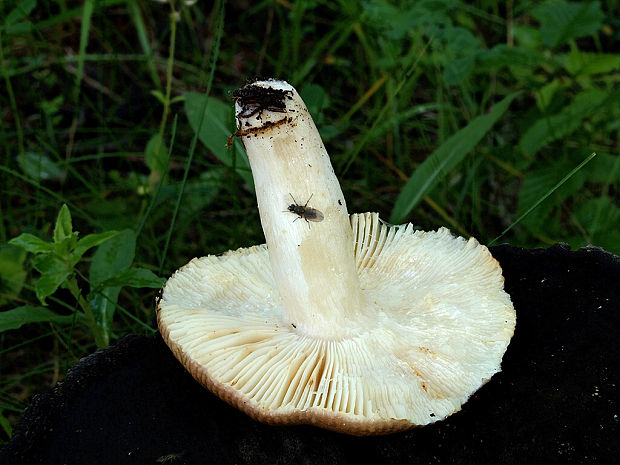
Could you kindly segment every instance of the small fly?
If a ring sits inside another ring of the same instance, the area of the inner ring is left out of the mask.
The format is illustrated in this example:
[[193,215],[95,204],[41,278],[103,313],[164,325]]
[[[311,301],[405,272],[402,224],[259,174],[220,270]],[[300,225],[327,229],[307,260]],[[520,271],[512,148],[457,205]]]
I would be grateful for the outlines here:
[[307,201],[303,206],[297,203],[294,197],[290,194],[289,194],[293,200],[295,202],[287,207],[287,211],[299,216],[293,222],[297,221],[298,219],[303,218],[307,222],[309,227],[310,227],[309,221],[318,222],[322,221],[324,217],[323,213],[318,210],[314,208],[308,207],[308,204],[313,195],[313,194],[309,197]]

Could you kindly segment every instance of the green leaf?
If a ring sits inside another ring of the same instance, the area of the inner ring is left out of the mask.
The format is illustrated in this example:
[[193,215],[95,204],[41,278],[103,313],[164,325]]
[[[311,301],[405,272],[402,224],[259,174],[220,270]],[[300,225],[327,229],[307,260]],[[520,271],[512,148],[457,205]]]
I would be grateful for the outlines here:
[[154,85],[159,88],[161,87],[161,81],[153,58],[154,54],[153,50],[151,46],[151,41],[147,27],[144,20],[142,11],[140,4],[137,0],[126,0],[124,3],[128,13],[133,23],[133,29],[141,46],[142,54],[146,59],[147,68]]
[[493,71],[495,72],[504,67],[511,67],[520,66],[529,70],[530,73],[544,61],[544,57],[539,50],[531,50],[525,47],[512,46],[508,46],[504,44],[499,44],[488,50],[482,50],[476,56],[476,72]]
[[158,90],[151,90],[150,93],[163,105],[165,105],[166,98],[162,91]]
[[[620,208],[617,202],[608,196],[603,196],[585,201],[575,212],[575,216],[579,222],[588,232],[593,237],[593,242],[606,248],[611,244],[602,244],[597,240],[599,236],[603,236],[608,231],[613,231],[620,232]],[[616,243],[615,248],[620,248],[620,243]]]
[[5,246],[0,248],[0,305],[5,304],[19,295],[24,283],[26,275],[26,271],[23,266],[27,252],[22,248],[15,246]]
[[557,91],[565,85],[559,79],[555,79],[545,85],[536,92],[536,100],[537,106],[541,112],[545,112],[551,102],[554,95]]
[[513,29],[515,40],[518,46],[524,48],[537,54],[539,54],[539,49],[541,48],[542,42],[540,31],[537,27],[522,25],[515,23]]
[[316,121],[320,121],[321,112],[329,106],[329,96],[322,86],[315,84],[307,84],[302,87],[299,93],[316,123]]
[[[197,216],[210,204],[215,200],[225,177],[224,167],[217,167],[201,173],[199,179],[194,179],[190,180],[185,184],[179,210],[178,222],[183,223],[191,221],[195,221]],[[167,201],[177,199],[181,188],[181,183],[165,185],[159,190],[155,205],[158,206]]]
[[91,293],[86,297],[95,319],[95,323],[98,329],[96,333],[96,342],[98,347],[105,347],[109,344],[111,327],[116,306],[121,287],[109,287]]
[[564,44],[570,40],[579,38],[588,35],[595,34],[601,28],[604,17],[599,1],[593,2],[566,2],[562,0],[548,0],[532,10],[532,15],[539,21],[541,34],[545,46],[554,47]]
[[47,308],[39,306],[32,306],[26,305],[6,311],[0,312],[0,332],[15,329],[19,329],[22,325],[30,323],[46,322],[50,322],[62,324],[67,324],[73,322],[74,315],[59,315]]
[[580,93],[574,98],[572,103],[566,107],[562,108],[562,111],[554,115],[543,117],[533,123],[524,133],[519,143],[519,147],[523,153],[532,156],[536,154],[544,145],[556,140],[560,139],[570,134],[580,127],[583,119],[598,110],[603,104],[609,105],[618,100],[620,96],[620,92],[616,92],[611,94],[597,89],[590,89]]
[[503,115],[513,100],[521,92],[517,92],[509,95],[493,107],[488,114],[479,116],[474,119],[466,126],[448,139],[418,167],[409,179],[399,195],[390,217],[390,222],[396,224],[403,222],[406,217],[437,184],[446,175],[457,166],[488,132],[496,121]]
[[[453,2],[446,0],[441,0],[429,2],[422,1],[412,2],[398,2],[403,4],[402,8],[392,5],[388,2],[373,0],[362,1],[363,17],[369,26],[376,30],[378,34],[385,36],[395,42],[403,38],[418,26],[435,25],[451,26],[451,21],[448,15],[449,10],[453,7]],[[434,32],[439,28],[429,28],[429,34]]]
[[58,215],[53,235],[54,243],[58,244],[67,238],[72,236],[72,222],[71,215],[69,209],[66,204],[63,204]]
[[605,153],[599,153],[596,160],[591,163],[585,171],[585,174],[588,182],[604,184],[609,184],[618,183],[620,176],[620,157],[617,155],[613,155]]
[[41,277],[37,281],[35,285],[35,290],[37,297],[42,304],[45,304],[45,300],[48,296],[53,294],[58,288],[71,274],[73,270],[67,263],[54,253],[51,254],[37,255],[33,257],[32,262],[35,269],[41,273]]
[[620,71],[620,54],[588,53],[576,49],[567,55],[564,64],[565,69],[571,74],[576,76],[580,76],[602,74]]
[[232,103],[226,104],[214,98],[208,98],[204,95],[194,92],[188,92],[184,94],[185,98],[184,106],[191,127],[196,133],[201,119],[201,113],[204,107],[204,115],[198,136],[200,141],[226,166],[235,167],[238,175],[253,189],[254,184],[248,159],[242,144],[238,138],[234,138],[231,148],[227,148],[227,143],[230,136],[236,132],[233,107]]
[[45,300],[46,298],[56,292],[57,288],[70,276],[71,272],[60,272],[58,273],[49,273],[41,276],[37,281],[35,285],[35,292],[38,299],[43,305],[46,305]]
[[454,86],[459,84],[470,76],[474,69],[475,65],[475,56],[473,55],[459,58],[448,61],[444,67],[443,76],[444,81],[447,86]]
[[22,171],[30,178],[36,181],[57,180],[63,180],[65,176],[65,172],[57,164],[46,155],[32,152],[26,152],[17,156],[17,161]]
[[100,245],[94,255],[90,269],[90,283],[92,288],[97,287],[106,280],[111,278],[116,275],[119,271],[130,267],[133,261],[135,252],[135,234],[133,230],[129,229],[125,229],[112,236]]
[[118,231],[107,231],[102,233],[96,234],[90,234],[79,240],[71,254],[71,263],[73,266],[78,263],[82,256],[86,252],[91,248],[99,245],[118,234]]
[[31,22],[27,18],[36,6],[36,0],[24,0],[18,2],[17,6],[10,11],[6,17],[4,23],[4,27],[0,27],[0,32],[6,32],[6,34],[20,34],[29,32],[32,26]]
[[131,269],[122,270],[113,277],[103,282],[101,286],[108,287],[122,287],[127,286],[140,288],[144,287],[157,289],[162,287],[166,280],[165,278],[158,277],[156,274],[149,270],[140,268],[129,268]]
[[120,289],[120,286],[110,287],[102,287],[105,281],[114,277],[117,273],[130,267],[134,259],[136,238],[133,230],[127,229],[121,231],[101,244],[94,255],[90,270],[90,283],[92,292],[88,295],[87,299],[93,314],[101,339],[98,343],[99,346],[106,346],[109,341],[109,336]]
[[162,141],[158,134],[154,134],[149,140],[145,149],[145,162],[151,171],[152,172],[158,173],[159,177],[164,177],[162,176],[168,172],[168,149],[164,141]]
[[4,414],[2,409],[0,409],[0,426],[8,437],[10,439],[12,436],[12,428],[11,424],[8,419]]
[[28,252],[37,254],[40,253],[48,253],[54,250],[54,244],[50,242],[47,242],[31,234],[27,233],[22,233],[21,235],[10,240],[9,243],[20,247]]

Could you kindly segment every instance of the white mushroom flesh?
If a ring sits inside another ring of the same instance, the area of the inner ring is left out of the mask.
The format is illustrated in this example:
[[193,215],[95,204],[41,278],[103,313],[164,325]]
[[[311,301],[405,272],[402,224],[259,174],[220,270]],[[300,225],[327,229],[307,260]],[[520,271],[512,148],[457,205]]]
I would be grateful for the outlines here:
[[[433,232],[416,231],[411,225],[391,226],[381,223],[376,213],[348,215],[344,198],[315,126],[297,92],[287,84],[270,81],[257,84],[287,90],[287,113],[266,110],[239,122],[253,172],[266,245],[195,259],[171,276],[158,303],[158,321],[164,339],[196,379],[226,400],[259,420],[275,423],[309,423],[352,434],[379,434],[431,423],[456,412],[477,389],[500,370],[501,359],[514,332],[516,318],[510,298],[504,291],[501,269],[486,247],[471,239],[452,236],[446,228]],[[300,205],[312,194],[310,207],[319,210],[323,221],[310,223],[287,209],[293,195]],[[253,133],[267,121],[277,121],[287,121]]]

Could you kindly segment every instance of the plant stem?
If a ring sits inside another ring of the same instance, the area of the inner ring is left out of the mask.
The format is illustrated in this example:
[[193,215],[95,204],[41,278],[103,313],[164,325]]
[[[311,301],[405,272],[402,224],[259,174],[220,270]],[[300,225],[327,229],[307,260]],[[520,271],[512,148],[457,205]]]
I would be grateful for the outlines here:
[[178,16],[178,12],[175,11],[175,5],[173,0],[170,0],[171,11],[170,14],[170,23],[171,31],[169,47],[169,55],[167,63],[166,80],[165,95],[163,103],[164,108],[163,109],[162,116],[159,127],[156,154],[159,154],[162,146],[164,133],[168,117],[170,112],[171,92],[175,52],[176,34],[176,24]]
[[109,346],[109,336],[105,326],[105,321],[100,324],[98,323],[87,300],[83,297],[74,274],[65,280],[64,284],[76,300],[85,315],[85,320],[93,335],[96,344],[99,348]]

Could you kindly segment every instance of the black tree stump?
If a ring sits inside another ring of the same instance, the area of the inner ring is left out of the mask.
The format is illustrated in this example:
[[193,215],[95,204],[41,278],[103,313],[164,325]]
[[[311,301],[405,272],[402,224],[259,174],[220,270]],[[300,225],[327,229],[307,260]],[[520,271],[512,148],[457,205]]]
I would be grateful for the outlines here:
[[544,463],[620,463],[620,259],[595,247],[573,252],[561,244],[547,249],[526,250],[508,246],[491,247],[491,252],[503,268],[507,291],[511,296],[518,316],[515,334],[503,360],[502,371],[472,396],[460,412],[437,424],[384,437],[355,438],[307,426],[277,427],[257,423],[213,396],[188,375],[159,337],[129,336],[83,359],[71,369],[66,380],[48,393],[35,396],[14,432],[12,440],[0,454],[1,464],[316,464],[391,463],[424,464],[428,463],[507,464]]

